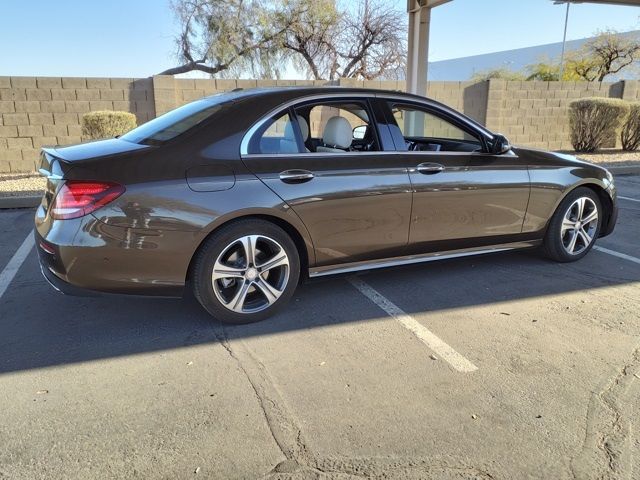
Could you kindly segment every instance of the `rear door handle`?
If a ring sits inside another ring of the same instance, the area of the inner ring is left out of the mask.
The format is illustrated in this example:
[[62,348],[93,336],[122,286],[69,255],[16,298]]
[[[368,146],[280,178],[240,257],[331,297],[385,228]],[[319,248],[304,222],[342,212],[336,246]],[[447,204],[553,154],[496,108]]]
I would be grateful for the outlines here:
[[416,168],[419,173],[429,175],[435,174],[444,171],[445,169],[444,165],[436,163],[425,162],[425,163],[419,164]]
[[310,171],[298,169],[282,171],[279,175],[280,180],[286,183],[294,184],[307,182],[314,178],[314,174]]

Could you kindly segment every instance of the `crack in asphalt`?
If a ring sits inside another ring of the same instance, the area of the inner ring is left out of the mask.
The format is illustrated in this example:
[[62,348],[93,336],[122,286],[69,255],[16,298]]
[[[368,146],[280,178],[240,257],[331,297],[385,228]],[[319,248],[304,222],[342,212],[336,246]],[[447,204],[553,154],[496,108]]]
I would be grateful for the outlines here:
[[290,413],[286,411],[284,403],[269,377],[263,364],[257,360],[241,341],[239,343],[241,347],[240,350],[232,348],[224,327],[222,327],[222,332],[215,332],[217,339],[235,361],[244,374],[253,389],[272,436],[278,447],[288,462],[292,460],[298,463],[309,463],[309,454],[302,438],[301,433]]
[[232,347],[224,325],[214,330],[215,336],[246,377],[254,392],[272,437],[285,459],[279,463],[262,477],[267,479],[323,478],[347,479],[352,478],[423,478],[427,474],[430,478],[472,480],[493,480],[495,477],[487,471],[475,467],[443,464],[434,464],[425,459],[376,457],[372,458],[331,457],[319,458],[310,451],[297,421],[290,411],[263,364],[251,351],[242,340],[235,340]]
[[636,348],[630,360],[621,370],[612,381],[609,388],[600,394],[600,398],[613,415],[614,420],[609,430],[602,436],[600,447],[606,454],[609,470],[618,478],[624,478],[630,472],[631,462],[629,455],[629,449],[631,425],[623,416],[623,408],[620,404],[620,399],[626,392],[634,380],[634,372],[640,365],[640,348]]
[[575,479],[622,480],[630,477],[632,466],[632,461],[630,449],[631,437],[631,421],[625,417],[625,409],[622,403],[624,396],[631,386],[640,370],[640,345],[633,352],[630,358],[619,370],[617,374],[606,382],[605,386],[599,391],[593,393],[588,409],[586,419],[586,433],[582,451],[579,455],[571,460],[571,471]]

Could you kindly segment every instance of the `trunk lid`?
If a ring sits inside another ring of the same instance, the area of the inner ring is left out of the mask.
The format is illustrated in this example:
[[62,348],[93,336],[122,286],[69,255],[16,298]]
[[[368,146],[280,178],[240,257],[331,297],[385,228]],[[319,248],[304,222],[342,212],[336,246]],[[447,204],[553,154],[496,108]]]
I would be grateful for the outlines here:
[[52,155],[70,163],[82,161],[90,161],[94,158],[98,157],[103,158],[108,156],[140,151],[151,148],[149,145],[143,145],[134,143],[116,138],[111,139],[101,140],[67,146],[43,149]]

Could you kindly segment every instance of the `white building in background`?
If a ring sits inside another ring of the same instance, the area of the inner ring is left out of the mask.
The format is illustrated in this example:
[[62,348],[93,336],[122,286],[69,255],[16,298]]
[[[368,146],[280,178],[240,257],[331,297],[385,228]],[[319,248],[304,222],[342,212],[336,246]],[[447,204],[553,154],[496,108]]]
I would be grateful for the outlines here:
[[[529,65],[542,61],[549,62],[553,61],[558,62],[561,53],[562,42],[548,44],[466,57],[433,62],[429,62],[428,75],[430,81],[463,81],[470,80],[475,73],[502,68],[507,68],[514,71],[522,71]],[[633,79],[640,77],[640,73],[637,67],[629,67],[619,74],[607,77],[606,81],[615,81],[622,78]],[[567,53],[578,49],[591,38],[567,41],[566,46]],[[626,36],[633,36],[640,39],[640,30],[628,32],[620,34]]]

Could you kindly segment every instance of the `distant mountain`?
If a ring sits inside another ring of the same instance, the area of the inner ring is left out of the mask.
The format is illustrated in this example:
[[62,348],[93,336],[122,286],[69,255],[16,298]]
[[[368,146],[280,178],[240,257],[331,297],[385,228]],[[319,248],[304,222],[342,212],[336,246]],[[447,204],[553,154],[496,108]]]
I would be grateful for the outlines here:
[[[435,81],[461,81],[470,80],[474,73],[501,68],[506,68],[516,71],[524,70],[528,65],[543,61],[559,61],[562,48],[562,42],[491,53],[433,62],[429,63],[428,79]],[[566,41],[566,52],[576,50],[583,46],[590,38]],[[640,30],[636,30],[619,34],[626,37],[635,37],[640,38]],[[615,75],[608,77],[606,81],[613,81],[618,80]],[[618,77],[625,77],[625,70]],[[634,78],[638,72],[633,72]]]

